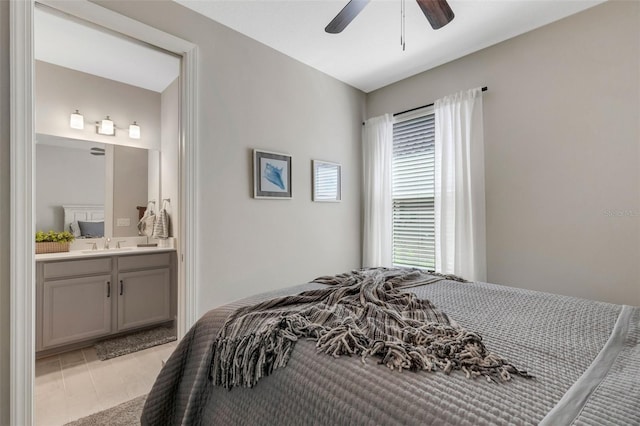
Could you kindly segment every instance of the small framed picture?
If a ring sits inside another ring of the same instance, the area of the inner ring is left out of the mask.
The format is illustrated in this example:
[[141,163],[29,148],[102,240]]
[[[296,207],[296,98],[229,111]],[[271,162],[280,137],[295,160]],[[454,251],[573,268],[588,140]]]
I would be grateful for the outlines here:
[[316,160],[312,160],[313,176],[313,202],[341,202],[341,164]]
[[292,158],[290,155],[265,151],[254,149],[253,153],[254,181],[254,198],[288,199],[292,198],[292,183],[291,185]]

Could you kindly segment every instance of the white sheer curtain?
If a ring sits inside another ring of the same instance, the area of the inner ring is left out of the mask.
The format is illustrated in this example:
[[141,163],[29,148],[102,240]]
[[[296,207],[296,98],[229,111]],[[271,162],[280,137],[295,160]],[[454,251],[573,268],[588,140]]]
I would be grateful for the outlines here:
[[482,93],[480,87],[445,97],[435,102],[435,208],[436,270],[443,273],[452,273],[473,281],[486,281],[485,187],[484,182],[484,155]]
[[363,262],[363,267],[392,266],[392,191],[391,174],[393,147],[393,122],[391,114],[385,115],[369,119],[365,123],[363,131],[363,189],[364,193]]

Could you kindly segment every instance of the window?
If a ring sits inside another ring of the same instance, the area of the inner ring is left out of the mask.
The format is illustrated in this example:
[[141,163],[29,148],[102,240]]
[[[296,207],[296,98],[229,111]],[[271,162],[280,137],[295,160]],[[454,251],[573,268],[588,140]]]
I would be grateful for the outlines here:
[[435,218],[434,211],[435,167],[434,143],[435,121],[433,110],[429,109],[425,115],[397,122],[393,126],[392,200],[393,204],[393,246],[392,261],[395,266],[405,266],[435,269]]

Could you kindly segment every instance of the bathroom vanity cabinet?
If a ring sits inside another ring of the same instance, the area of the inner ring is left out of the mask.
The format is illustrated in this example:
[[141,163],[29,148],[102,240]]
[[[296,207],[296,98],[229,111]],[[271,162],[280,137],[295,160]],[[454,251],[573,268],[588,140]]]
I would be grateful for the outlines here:
[[36,261],[36,351],[44,351],[78,344],[156,324],[164,323],[174,320],[176,311],[176,293],[175,250],[156,253],[106,255],[102,257],[78,258],[67,260]]
[[169,253],[151,255],[119,257],[118,264],[117,327],[117,331],[123,331],[170,320],[171,316],[170,304],[171,298],[171,278],[169,260]]

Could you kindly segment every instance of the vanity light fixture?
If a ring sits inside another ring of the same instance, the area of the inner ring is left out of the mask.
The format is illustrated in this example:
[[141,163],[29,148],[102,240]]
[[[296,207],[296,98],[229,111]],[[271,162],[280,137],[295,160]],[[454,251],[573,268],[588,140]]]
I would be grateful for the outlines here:
[[129,137],[133,139],[140,139],[141,135],[141,131],[140,127],[135,120],[129,127]]
[[84,117],[79,112],[79,110],[74,111],[76,112],[70,115],[70,128],[74,129],[78,129],[80,130],[84,129]]
[[104,135],[113,136],[115,136],[115,125],[113,121],[111,120],[109,116],[106,117],[106,118],[96,123],[97,133]]

